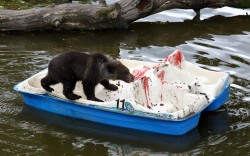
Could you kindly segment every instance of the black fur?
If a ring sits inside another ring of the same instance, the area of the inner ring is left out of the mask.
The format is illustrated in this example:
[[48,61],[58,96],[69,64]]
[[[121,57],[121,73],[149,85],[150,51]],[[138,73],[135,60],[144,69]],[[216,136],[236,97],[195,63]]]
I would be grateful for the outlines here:
[[63,83],[63,93],[65,97],[71,100],[75,100],[81,98],[81,96],[74,94],[73,91],[75,87],[77,81],[81,80],[83,85],[84,92],[88,100],[99,101],[103,101],[95,97],[95,86],[99,83],[105,87],[106,89],[114,91],[119,88],[113,84],[110,84],[108,80],[112,79],[113,80],[122,80],[128,83],[132,82],[134,79],[133,75],[129,72],[128,68],[123,65],[120,61],[112,59],[102,54],[98,53],[94,54],[90,54],[78,52],[69,52],[60,55],[51,60],[48,67],[48,74],[41,80],[41,84],[44,89],[52,93],[53,89],[49,86],[59,83]]

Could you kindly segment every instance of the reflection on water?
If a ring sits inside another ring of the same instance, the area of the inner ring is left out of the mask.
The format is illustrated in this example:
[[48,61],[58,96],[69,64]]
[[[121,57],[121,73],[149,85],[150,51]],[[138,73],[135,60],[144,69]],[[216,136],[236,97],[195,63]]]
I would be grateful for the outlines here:
[[[183,22],[185,20],[192,20],[196,15],[195,11],[192,9],[173,9],[169,10],[163,11],[153,15],[148,16],[144,18],[140,19],[134,22]],[[176,18],[177,17],[179,18]]]
[[[136,151],[137,152],[143,152],[145,148],[150,148],[149,153],[153,151],[163,151],[167,150],[171,152],[184,152],[188,150],[192,149],[193,146],[198,144],[203,138],[208,136],[207,132],[220,133],[229,130],[228,119],[228,114],[226,110],[215,112],[207,113],[203,116],[199,127],[195,129],[184,135],[178,136],[164,135],[142,132],[121,128],[114,127],[76,119],[61,116],[37,110],[33,108],[25,106],[20,114],[18,114],[18,118],[21,124],[16,125],[16,128],[24,130],[32,131],[34,133],[42,133],[46,132],[48,134],[42,134],[51,137],[51,136],[58,137],[60,141],[70,138],[76,138],[72,141],[72,145],[75,150],[84,152],[86,150],[84,147],[86,144],[91,142],[92,144],[101,145],[106,148],[110,148],[114,151],[109,151],[112,153],[118,153],[128,155],[132,154]],[[211,139],[209,143],[212,143]],[[118,150],[122,150],[122,152]]]
[[242,9],[227,7],[224,7],[215,9],[209,8],[207,8],[201,9],[200,14],[201,15],[200,18],[202,20],[209,18],[216,15],[222,15],[226,17],[230,17],[242,15],[249,15],[250,11],[250,9]]
[[[151,154],[160,155],[182,154],[197,155],[211,155],[215,154],[232,155],[244,155],[249,154],[249,134],[250,122],[249,118],[250,102],[250,51],[250,22],[248,17],[237,17],[226,19],[216,17],[209,20],[201,21],[186,21],[182,23],[135,23],[127,30],[104,31],[94,32],[66,32],[10,33],[0,34],[0,131],[0,152],[7,155],[122,155],[147,155]],[[116,57],[151,61],[158,62],[176,49],[180,49],[188,60],[201,67],[217,71],[228,71],[234,79],[230,95],[230,100],[216,113],[203,113],[199,126],[186,135],[177,137],[136,132],[62,117],[24,107],[21,97],[11,88],[17,83],[47,67],[48,61],[56,55],[68,50],[95,51],[102,51]]]

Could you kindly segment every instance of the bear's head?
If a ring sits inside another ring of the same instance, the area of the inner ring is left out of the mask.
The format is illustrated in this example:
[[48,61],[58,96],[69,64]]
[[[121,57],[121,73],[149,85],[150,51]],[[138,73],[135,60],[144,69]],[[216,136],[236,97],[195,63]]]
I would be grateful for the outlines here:
[[117,80],[122,80],[128,83],[132,82],[134,81],[134,77],[130,72],[128,68],[119,61],[117,60],[112,60],[108,62],[107,61],[106,66],[107,72],[105,73],[106,77],[106,79]]

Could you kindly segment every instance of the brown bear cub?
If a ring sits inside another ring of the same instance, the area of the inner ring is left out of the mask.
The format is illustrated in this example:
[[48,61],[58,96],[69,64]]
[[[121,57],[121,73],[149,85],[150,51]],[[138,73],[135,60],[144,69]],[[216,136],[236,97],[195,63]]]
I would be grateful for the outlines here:
[[115,85],[109,83],[109,80],[122,80],[128,83],[132,82],[134,80],[134,76],[130,73],[128,68],[119,61],[114,59],[109,58],[109,57],[99,53],[91,54],[84,53],[80,52],[67,52],[56,57],[50,61],[48,68],[48,74],[41,80],[41,84],[43,88],[47,91],[52,92],[54,89],[49,86],[59,83],[63,83],[63,93],[65,97],[71,100],[75,100],[81,98],[81,96],[74,94],[73,91],[75,87],[77,81],[82,81],[83,89],[86,96],[88,100],[98,101],[103,102],[103,101],[95,97],[95,86],[99,83],[109,90],[114,91],[119,88]]

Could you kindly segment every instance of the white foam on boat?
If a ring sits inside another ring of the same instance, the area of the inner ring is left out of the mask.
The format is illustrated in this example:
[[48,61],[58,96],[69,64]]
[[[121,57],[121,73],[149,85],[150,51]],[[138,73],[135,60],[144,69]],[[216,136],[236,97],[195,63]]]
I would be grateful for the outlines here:
[[[162,63],[157,63],[129,60],[121,60],[122,63],[128,67],[135,77],[135,81],[129,84],[122,81],[112,81],[110,82],[118,86],[118,91],[109,91],[99,84],[96,86],[95,91],[96,97],[103,100],[105,102],[98,102],[87,100],[82,88],[82,84],[79,80],[73,93],[75,93],[83,97],[78,100],[74,100],[77,104],[81,104],[95,106],[106,109],[112,109],[117,107],[117,99],[123,100],[124,99],[129,106],[131,113],[134,111],[140,111],[150,113],[164,114],[172,117],[170,118],[178,119],[186,117],[191,114],[199,112],[206,105],[210,103],[224,88],[228,78],[229,78],[229,74],[225,72],[217,72],[206,70],[194,65],[186,60],[181,52],[177,50],[166,58]],[[33,94],[43,94],[47,93],[41,86],[40,80],[47,74],[47,70],[43,70],[30,78],[20,83],[17,88]],[[62,84],[58,84],[51,86],[54,90],[53,92],[48,94],[64,99],[66,99],[62,92]]]

